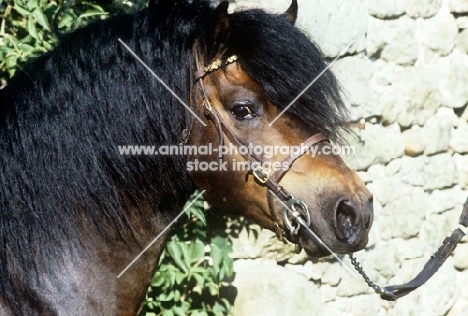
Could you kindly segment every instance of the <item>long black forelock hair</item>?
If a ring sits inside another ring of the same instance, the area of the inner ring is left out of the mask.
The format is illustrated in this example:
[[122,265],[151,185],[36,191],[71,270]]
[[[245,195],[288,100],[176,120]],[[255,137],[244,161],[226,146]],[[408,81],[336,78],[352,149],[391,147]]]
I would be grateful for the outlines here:
[[[229,48],[227,56],[235,54],[239,56],[238,62],[241,66],[263,89],[267,97],[278,107],[285,108],[327,65],[323,54],[317,45],[304,33],[283,16],[278,14],[271,14],[255,9],[236,12],[230,15],[230,23],[231,27]],[[288,113],[292,113],[308,125],[321,132],[333,141],[341,142],[342,130],[339,126],[348,120],[348,111],[342,100],[340,87],[333,73],[328,70],[288,109]]]

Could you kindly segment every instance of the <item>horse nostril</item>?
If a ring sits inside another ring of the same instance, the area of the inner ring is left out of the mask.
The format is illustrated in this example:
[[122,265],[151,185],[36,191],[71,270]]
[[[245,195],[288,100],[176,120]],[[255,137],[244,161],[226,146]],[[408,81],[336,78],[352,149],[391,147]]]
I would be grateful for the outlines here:
[[338,202],[336,207],[335,216],[336,232],[338,239],[345,242],[349,244],[353,243],[357,238],[359,234],[358,233],[360,221],[359,218],[359,210],[353,202],[346,200],[342,200]]

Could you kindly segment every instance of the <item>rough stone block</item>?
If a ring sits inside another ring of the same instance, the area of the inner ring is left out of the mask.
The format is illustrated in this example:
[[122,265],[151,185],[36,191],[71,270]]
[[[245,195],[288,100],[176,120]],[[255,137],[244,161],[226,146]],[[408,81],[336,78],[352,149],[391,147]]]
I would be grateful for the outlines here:
[[441,189],[453,186],[456,182],[456,171],[454,162],[451,155],[446,153],[442,153],[444,154],[440,154],[426,158],[425,171],[424,175],[425,179],[424,189],[429,190]]
[[416,36],[416,22],[412,19],[406,16],[402,17],[394,20],[382,20],[371,17],[369,19],[366,42],[367,55],[370,57],[380,57],[387,61],[392,61],[398,64],[405,65],[413,65],[419,54],[419,45]]
[[406,5],[405,1],[399,0],[375,0],[369,2],[368,7],[369,5],[369,14],[375,17],[380,18],[392,18],[397,17],[405,13]]
[[417,18],[421,17],[426,18],[433,16],[437,13],[441,6],[442,0],[407,0],[406,13],[409,16],[413,18]]
[[396,74],[395,82],[391,87],[396,102],[384,104],[382,116],[382,121],[387,124],[396,122],[403,127],[410,127],[413,125],[423,125],[429,117],[435,114],[440,104],[440,98],[437,91],[438,79],[434,74],[435,69],[426,67],[409,67],[404,69]]
[[235,267],[236,277],[233,284],[237,289],[238,293],[233,308],[234,315],[243,316],[247,316],[256,315],[260,316],[275,315],[320,315],[320,308],[321,304],[320,291],[312,282],[308,282],[304,277],[294,272],[280,266],[270,265],[255,265],[243,266],[236,262]]
[[439,84],[439,90],[441,98],[441,103],[446,106],[454,108],[463,108],[468,102],[468,90],[466,87],[466,82],[468,82],[468,55],[467,55],[455,50],[451,55],[446,58],[440,58],[438,62],[439,75],[440,79]]
[[450,0],[448,1],[451,12],[458,13],[464,13],[468,12],[468,1],[464,0]]
[[405,148],[405,154],[412,157],[418,156],[424,153],[425,143],[424,144],[423,131],[420,129],[410,129],[403,131],[402,135]]
[[458,33],[458,29],[455,18],[453,16],[448,10],[440,10],[434,17],[424,20],[421,31],[422,35],[422,39],[425,46],[428,47],[443,56],[447,55],[453,50]]

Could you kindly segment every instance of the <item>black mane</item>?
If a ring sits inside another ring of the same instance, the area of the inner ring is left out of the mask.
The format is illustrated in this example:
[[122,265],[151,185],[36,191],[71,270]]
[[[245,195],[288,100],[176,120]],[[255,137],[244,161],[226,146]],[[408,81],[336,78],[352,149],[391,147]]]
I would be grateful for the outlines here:
[[[0,91],[0,232],[0,291],[11,303],[15,302],[14,291],[33,279],[37,262],[45,263],[58,257],[64,246],[64,240],[72,240],[88,229],[79,220],[85,213],[103,235],[116,230],[124,233],[131,231],[125,209],[129,203],[137,207],[151,207],[167,218],[174,218],[173,213],[179,209],[194,189],[194,184],[186,170],[184,157],[120,156],[117,145],[176,145],[180,142],[182,129],[187,127],[191,117],[184,107],[117,41],[119,37],[130,47],[188,104],[192,77],[192,42],[212,10],[205,2],[198,4],[196,11],[190,6],[167,6],[151,8],[133,15],[121,15],[91,24],[64,37],[53,51],[32,61],[10,81],[9,85]],[[12,285],[12,265],[19,266],[24,279]]]
[[[65,240],[71,240],[86,229],[79,220],[85,213],[104,236],[110,231],[132,231],[124,208],[130,204],[137,209],[150,206],[167,218],[172,217],[193,190],[194,184],[185,167],[185,158],[181,156],[154,157],[150,156],[125,157],[120,155],[117,145],[174,145],[180,143],[182,130],[190,125],[191,115],[116,39],[120,38],[189,105],[193,74],[192,46],[195,40],[202,40],[205,24],[213,10],[207,1],[193,1],[192,5],[179,1],[165,1],[159,5],[156,0],[147,10],[131,15],[120,15],[91,24],[64,37],[53,51],[32,61],[12,79],[7,87],[0,91],[0,237],[0,292],[15,306],[15,288],[26,285],[34,277],[38,262],[46,263],[59,254]],[[318,48],[283,18],[256,10],[231,14],[231,42],[227,54],[237,54],[244,70],[263,87],[267,96],[280,107],[286,106],[326,65]],[[328,72],[291,108],[291,112],[333,139],[336,135],[336,124],[342,121],[344,110],[334,76]],[[12,281],[13,267],[23,275],[21,280]]]

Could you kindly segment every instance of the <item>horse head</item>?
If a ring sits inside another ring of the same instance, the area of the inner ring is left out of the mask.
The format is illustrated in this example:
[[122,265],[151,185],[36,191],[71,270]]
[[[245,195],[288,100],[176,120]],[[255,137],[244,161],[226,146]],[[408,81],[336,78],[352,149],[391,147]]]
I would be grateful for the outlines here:
[[[198,186],[207,190],[206,198],[215,207],[231,213],[244,215],[264,227],[276,232],[279,238],[287,237],[291,241],[302,246],[310,256],[322,256],[330,253],[313,237],[314,233],[334,252],[346,253],[363,249],[367,243],[373,216],[372,196],[358,176],[346,166],[330,142],[339,140],[339,123],[345,119],[346,110],[339,95],[339,87],[332,73],[327,71],[289,107],[285,107],[326,67],[322,53],[294,24],[297,13],[296,0],[283,15],[274,15],[255,10],[227,14],[228,2],[221,2],[206,25],[204,36],[194,48],[197,86],[194,87],[193,97],[206,125],[194,124],[189,143],[199,146],[211,144],[215,150],[209,155],[195,153],[190,159],[190,168]],[[298,216],[313,231],[300,227]]]

